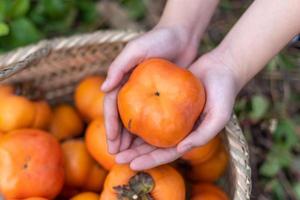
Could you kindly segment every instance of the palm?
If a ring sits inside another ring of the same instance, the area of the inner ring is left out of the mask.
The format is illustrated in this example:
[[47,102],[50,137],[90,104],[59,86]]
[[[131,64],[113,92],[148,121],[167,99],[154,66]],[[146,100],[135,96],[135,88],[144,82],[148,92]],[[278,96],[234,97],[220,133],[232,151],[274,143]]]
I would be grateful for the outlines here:
[[136,138],[134,142],[127,140],[126,145],[122,152],[118,154],[116,158],[118,163],[130,163],[131,167],[136,170],[141,170],[154,167],[163,164],[168,163],[180,157],[185,152],[194,147],[203,145],[216,135],[225,125],[228,120],[229,120],[237,91],[234,80],[235,79],[231,71],[225,66],[216,60],[209,58],[201,58],[189,68],[194,74],[194,75],[202,80],[206,89],[207,95],[207,101],[200,125],[195,126],[195,130],[176,147],[163,149],[155,147],[146,143],[139,138]]

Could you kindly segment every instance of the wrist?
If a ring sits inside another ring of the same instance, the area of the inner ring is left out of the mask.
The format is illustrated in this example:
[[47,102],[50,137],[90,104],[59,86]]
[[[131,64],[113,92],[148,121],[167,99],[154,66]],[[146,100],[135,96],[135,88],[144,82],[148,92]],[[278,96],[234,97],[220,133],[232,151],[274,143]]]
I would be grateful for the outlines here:
[[207,60],[210,60],[215,63],[208,66],[217,66],[221,67],[227,71],[232,77],[234,82],[236,94],[241,90],[250,79],[244,71],[241,70],[243,69],[240,65],[234,54],[228,49],[225,49],[218,47],[213,50],[205,55],[203,56],[207,58]]

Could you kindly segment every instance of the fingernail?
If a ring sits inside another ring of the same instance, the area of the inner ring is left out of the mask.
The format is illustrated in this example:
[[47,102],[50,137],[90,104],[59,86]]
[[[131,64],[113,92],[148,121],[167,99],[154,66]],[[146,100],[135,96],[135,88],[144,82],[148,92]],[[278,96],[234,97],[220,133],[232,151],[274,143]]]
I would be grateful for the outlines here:
[[178,150],[179,153],[184,153],[192,149],[192,145],[190,144],[184,144],[186,145],[179,146],[177,150]]

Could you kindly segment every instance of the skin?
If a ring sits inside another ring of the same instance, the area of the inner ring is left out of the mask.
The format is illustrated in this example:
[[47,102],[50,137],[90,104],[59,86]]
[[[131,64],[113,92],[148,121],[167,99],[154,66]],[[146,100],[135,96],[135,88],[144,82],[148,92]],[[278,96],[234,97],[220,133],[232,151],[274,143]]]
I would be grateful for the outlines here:
[[[257,74],[271,58],[277,54],[292,38],[300,32],[300,5],[299,0],[256,0],[252,4],[227,35],[218,47],[202,56],[192,64],[191,63],[195,57],[196,48],[216,6],[217,1],[205,0],[192,0],[188,1],[168,0],[163,16],[157,26],[151,31],[131,42],[127,46],[111,65],[109,69],[107,78],[100,89],[107,93],[104,102],[105,124],[107,131],[109,153],[116,154],[116,162],[121,163],[130,163],[131,168],[137,170],[146,169],[173,161],[192,148],[204,145],[220,131],[230,119],[236,96],[243,86]],[[147,144],[139,138],[135,138],[126,130],[119,125],[118,113],[116,105],[116,97],[120,86],[131,69],[143,60],[152,57],[160,57],[168,59],[183,67],[187,67],[196,77],[202,80],[207,92],[207,102],[204,109],[203,122],[174,148],[161,149]]]

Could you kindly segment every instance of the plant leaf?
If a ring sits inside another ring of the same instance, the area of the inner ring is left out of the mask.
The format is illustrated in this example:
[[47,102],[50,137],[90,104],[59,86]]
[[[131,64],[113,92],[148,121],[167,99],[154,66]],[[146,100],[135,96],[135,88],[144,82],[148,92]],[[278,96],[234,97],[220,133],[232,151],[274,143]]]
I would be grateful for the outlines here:
[[249,116],[252,120],[257,121],[262,119],[267,112],[270,105],[270,103],[268,99],[264,96],[260,95],[256,95],[252,97],[251,102],[251,110],[249,114]]
[[9,14],[12,19],[19,18],[19,17],[23,17],[28,11],[30,7],[30,5],[29,0],[16,0],[14,1],[13,2],[10,10],[10,14]]
[[6,23],[0,22],[0,36],[4,36],[9,34],[9,27]]

